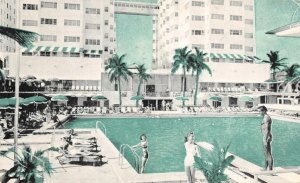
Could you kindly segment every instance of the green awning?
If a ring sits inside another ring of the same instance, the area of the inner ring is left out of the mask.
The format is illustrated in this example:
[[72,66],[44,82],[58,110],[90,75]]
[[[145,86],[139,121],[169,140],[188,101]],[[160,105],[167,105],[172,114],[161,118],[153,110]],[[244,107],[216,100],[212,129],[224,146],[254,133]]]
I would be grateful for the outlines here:
[[35,50],[35,52],[39,52],[43,47],[44,46],[38,46]]
[[84,51],[83,47],[82,49],[81,47],[79,50],[80,53],[83,53]]
[[63,47],[62,52],[68,52],[68,47]]
[[211,53],[210,54],[210,58],[218,58],[215,54]]
[[44,51],[46,52],[50,52],[51,47],[46,47]]
[[58,51],[60,47],[54,47],[53,51],[51,52],[58,52]]
[[237,59],[236,55],[234,54],[229,54],[233,57],[231,58]]
[[233,59],[228,55],[230,54],[224,54],[224,56],[228,59]]
[[23,52],[28,53],[33,51],[31,50],[35,47],[31,47],[29,48],[28,48]]
[[244,59],[244,57],[242,55],[238,54],[237,55],[238,59]]
[[72,53],[76,53],[76,48],[74,47],[72,47],[70,51]]
[[218,58],[225,59],[226,57],[222,54],[217,54]]

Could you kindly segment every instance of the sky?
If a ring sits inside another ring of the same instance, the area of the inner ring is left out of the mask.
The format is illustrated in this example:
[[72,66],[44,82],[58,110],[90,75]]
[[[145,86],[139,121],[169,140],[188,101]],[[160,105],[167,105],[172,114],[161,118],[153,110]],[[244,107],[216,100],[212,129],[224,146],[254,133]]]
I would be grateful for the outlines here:
[[[300,38],[278,37],[274,35],[267,35],[266,32],[288,24],[291,22],[292,16],[297,7],[291,0],[255,0],[256,24],[256,43],[257,57],[263,59],[267,59],[266,53],[273,51],[279,51],[280,58],[287,57],[289,64],[298,63],[300,64],[300,53],[299,48],[300,42]],[[117,29],[117,53],[122,54],[126,53],[125,61],[129,63],[145,63],[146,67],[150,69],[152,57],[152,18],[148,16],[142,16],[118,14],[116,15]],[[300,21],[300,10],[295,15],[293,22]],[[148,1],[146,0],[134,0],[137,1]]]

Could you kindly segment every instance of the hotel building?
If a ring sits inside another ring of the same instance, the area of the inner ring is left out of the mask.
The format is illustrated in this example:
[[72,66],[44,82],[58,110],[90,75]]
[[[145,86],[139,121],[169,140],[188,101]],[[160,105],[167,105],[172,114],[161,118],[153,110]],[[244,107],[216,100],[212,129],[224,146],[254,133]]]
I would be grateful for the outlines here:
[[[0,14],[1,12],[0,19],[0,25],[2,26],[13,27],[13,29],[16,25],[16,0],[1,0],[0,3]],[[3,64],[3,68],[5,75],[9,75],[9,63],[11,59],[11,55],[15,52],[16,48],[16,46],[15,41],[11,39],[4,36],[0,35],[0,58]]]
[[[54,86],[53,82],[46,90],[44,94],[54,94],[57,90],[69,96],[77,97],[77,104],[81,105],[97,92],[109,98],[109,105],[118,104],[118,97],[117,86],[109,82],[107,75],[103,69],[108,59],[115,51],[115,26],[114,13],[146,14],[153,17],[153,42],[152,79],[142,85],[141,91],[145,97],[144,105],[151,105],[159,109],[162,100],[177,102],[174,97],[182,95],[181,76],[180,72],[171,76],[170,69],[173,61],[174,49],[187,46],[191,49],[197,47],[208,53],[206,60],[213,72],[212,77],[205,72],[200,76],[199,104],[207,104],[207,98],[215,92],[221,94],[232,92],[232,97],[227,96],[222,102],[222,106],[237,105],[237,99],[233,95],[240,95],[246,92],[252,94],[255,90],[266,89],[264,81],[269,79],[269,66],[265,64],[256,64],[254,4],[253,0],[196,0],[192,1],[182,0],[161,0],[156,4],[149,4],[140,2],[95,0],[65,0],[61,1],[55,0],[20,0],[19,10],[21,15],[20,24],[21,28],[39,33],[39,39],[34,43],[35,47],[23,49],[21,53],[21,72],[20,76],[33,75],[40,79],[53,80],[60,80],[59,85]],[[138,80],[136,76],[126,82],[122,82],[122,88],[124,100],[123,104],[134,105],[135,101],[130,100],[131,96],[136,95]],[[187,96],[191,97],[194,90],[194,77],[188,72],[186,88]],[[11,77],[15,74],[11,68]],[[16,67],[12,62],[10,68]],[[187,103],[192,103],[192,98]]]

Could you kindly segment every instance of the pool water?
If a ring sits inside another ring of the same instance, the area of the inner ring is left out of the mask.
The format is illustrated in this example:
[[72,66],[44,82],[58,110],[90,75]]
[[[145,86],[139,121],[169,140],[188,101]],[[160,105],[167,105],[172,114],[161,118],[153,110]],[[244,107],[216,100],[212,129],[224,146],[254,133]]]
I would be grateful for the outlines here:
[[[119,149],[121,144],[127,144],[134,145],[138,143],[140,134],[144,133],[148,136],[149,158],[145,172],[146,173],[173,172],[180,172],[184,171],[183,163],[185,155],[184,142],[184,136],[191,130],[195,132],[196,137],[196,141],[206,141],[212,143],[216,140],[221,145],[225,146],[231,142],[229,151],[251,162],[260,166],[264,166],[264,159],[262,145],[262,137],[260,129],[261,117],[185,117],[181,118],[100,118],[102,119],[90,118],[86,119],[80,118],[74,120],[66,124],[64,128],[95,128],[96,121],[101,120],[105,125],[107,129],[107,135],[113,144]],[[274,166],[300,166],[300,124],[277,120],[273,120],[272,130],[273,138],[272,144],[274,161]],[[127,159],[133,164],[134,162],[128,154]],[[205,150],[199,149],[203,152]]]

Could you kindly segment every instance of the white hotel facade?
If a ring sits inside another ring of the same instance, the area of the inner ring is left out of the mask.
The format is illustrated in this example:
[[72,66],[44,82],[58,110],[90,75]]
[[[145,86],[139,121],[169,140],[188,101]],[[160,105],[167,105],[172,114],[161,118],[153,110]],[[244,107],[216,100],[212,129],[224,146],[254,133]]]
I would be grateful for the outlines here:
[[[198,47],[208,53],[206,60],[213,72],[213,76],[203,73],[200,79],[200,93],[205,93],[213,91],[224,92],[229,88],[239,91],[252,91],[256,89],[261,89],[265,80],[269,79],[270,72],[266,64],[256,64],[255,21],[254,0],[160,0],[156,6],[151,8],[155,14],[153,15],[153,58],[151,71],[153,78],[143,84],[142,91],[148,101],[154,102],[156,106],[163,100],[173,100],[175,95],[180,95],[181,88],[180,83],[180,72],[173,76],[169,73],[173,59],[174,49],[186,46],[190,48]],[[149,5],[145,3],[131,3],[127,1],[89,0],[20,0],[19,10],[20,14],[19,28],[36,32],[40,35],[33,48],[23,49],[21,55],[21,76],[32,75],[42,79],[56,78],[63,81],[62,91],[73,91],[80,92],[84,91],[99,92],[110,99],[109,105],[118,103],[116,87],[109,82],[106,74],[103,69],[107,60],[116,50],[115,19],[115,7],[137,9],[141,12],[149,10]],[[135,104],[129,98],[136,94],[137,84],[137,77],[121,84],[124,92],[124,103]],[[194,79],[188,75],[187,91],[194,91]],[[10,63],[10,77],[15,75],[15,62]],[[225,105],[232,103],[228,98],[221,103]],[[87,100],[87,97],[79,100]],[[205,102],[200,100],[200,104]]]

